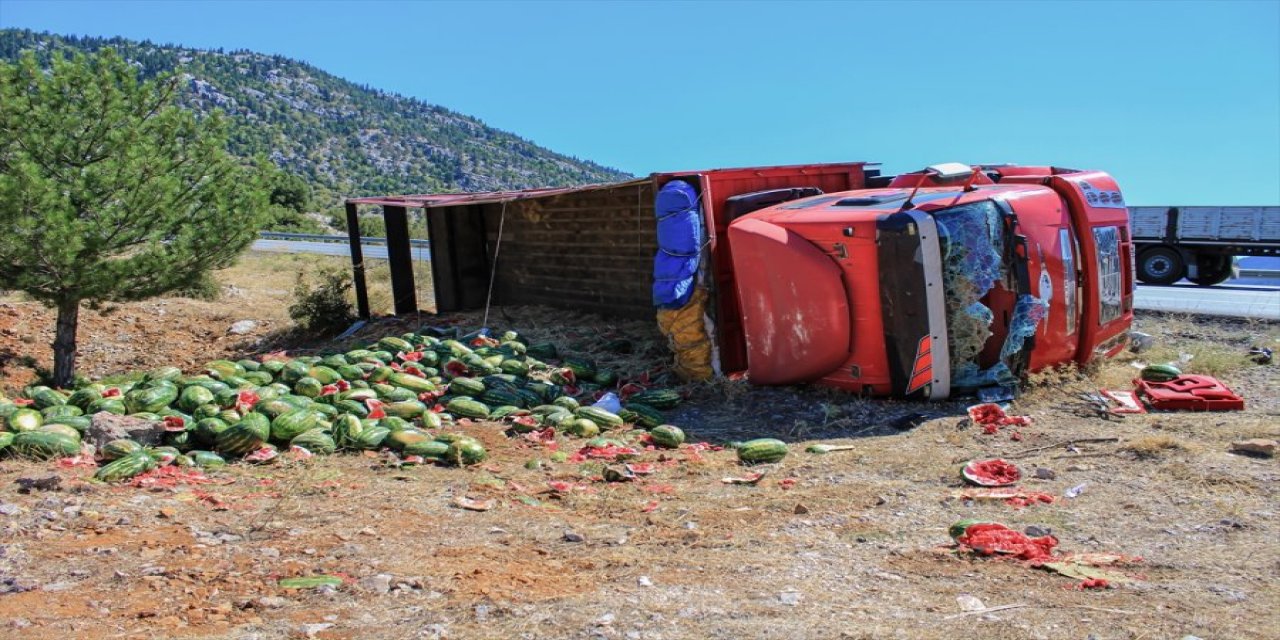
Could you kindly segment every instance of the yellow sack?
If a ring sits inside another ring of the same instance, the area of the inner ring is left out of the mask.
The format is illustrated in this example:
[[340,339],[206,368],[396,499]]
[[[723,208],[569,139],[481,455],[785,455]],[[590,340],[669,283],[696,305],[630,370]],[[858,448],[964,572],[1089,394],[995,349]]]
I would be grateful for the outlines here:
[[709,380],[713,375],[713,345],[704,322],[704,316],[709,295],[705,288],[698,287],[686,305],[679,309],[660,309],[657,313],[657,319],[660,330],[667,337],[669,346],[675,355],[674,371],[686,380]]

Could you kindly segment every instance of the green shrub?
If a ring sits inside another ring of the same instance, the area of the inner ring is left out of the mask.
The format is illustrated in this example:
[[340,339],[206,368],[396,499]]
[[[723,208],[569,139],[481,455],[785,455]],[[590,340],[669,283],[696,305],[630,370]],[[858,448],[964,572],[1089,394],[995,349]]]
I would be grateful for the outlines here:
[[335,269],[324,269],[316,274],[317,282],[313,287],[301,271],[294,289],[295,302],[289,307],[289,314],[296,324],[307,331],[323,334],[337,333],[347,328],[356,319],[348,294],[352,287],[351,275],[347,272]]

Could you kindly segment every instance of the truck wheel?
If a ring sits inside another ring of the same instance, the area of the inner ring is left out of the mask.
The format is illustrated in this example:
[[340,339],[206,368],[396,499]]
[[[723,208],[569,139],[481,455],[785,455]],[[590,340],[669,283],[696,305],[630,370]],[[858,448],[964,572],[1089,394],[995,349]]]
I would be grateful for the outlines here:
[[1138,279],[1145,283],[1164,285],[1170,284],[1184,278],[1185,266],[1179,252],[1167,247],[1154,247],[1143,252],[1139,259],[1138,270]]
[[1231,256],[1215,255],[1201,256],[1197,259],[1197,276],[1189,279],[1196,284],[1202,286],[1210,286],[1219,284],[1230,278],[1233,273],[1233,261]]

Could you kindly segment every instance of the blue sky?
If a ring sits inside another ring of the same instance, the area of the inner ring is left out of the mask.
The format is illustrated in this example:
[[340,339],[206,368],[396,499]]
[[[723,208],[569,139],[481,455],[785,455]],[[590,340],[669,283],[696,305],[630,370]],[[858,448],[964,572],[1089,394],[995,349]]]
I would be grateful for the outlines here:
[[204,48],[243,48],[295,57],[351,80],[444,105],[557,150],[636,173],[727,166],[855,160],[881,161],[891,173],[942,161],[1040,163],[1107,170],[1117,177],[1131,204],[1280,204],[1280,2],[1063,2],[625,3],[65,2],[0,0],[0,25],[60,33],[137,38]]

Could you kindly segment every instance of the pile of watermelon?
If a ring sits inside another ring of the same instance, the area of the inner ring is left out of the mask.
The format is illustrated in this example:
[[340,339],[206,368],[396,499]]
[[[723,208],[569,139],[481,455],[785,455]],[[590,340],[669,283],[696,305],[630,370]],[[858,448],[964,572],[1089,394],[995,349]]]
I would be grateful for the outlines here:
[[[460,466],[481,463],[488,455],[480,442],[460,429],[471,420],[502,422],[511,435],[549,430],[589,438],[628,425],[650,431],[658,446],[680,446],[684,432],[665,423],[663,412],[682,401],[679,392],[627,384],[617,390],[628,400],[617,414],[591,404],[605,392],[620,386],[619,376],[583,358],[561,357],[552,343],[529,344],[513,331],[496,338],[475,334],[465,337],[411,333],[383,338],[362,348],[331,355],[212,361],[194,376],[171,366],[147,372],[137,382],[115,385],[92,383],[69,392],[34,385],[12,400],[0,395],[0,453],[47,459],[91,454],[103,463],[96,476],[103,481],[122,481],[164,465],[215,467],[236,460],[265,463],[288,451],[301,456],[325,455],[344,450],[388,450],[407,460]],[[90,453],[80,439],[98,412],[132,416],[164,424],[164,441],[147,446],[131,440],[115,440]]]

